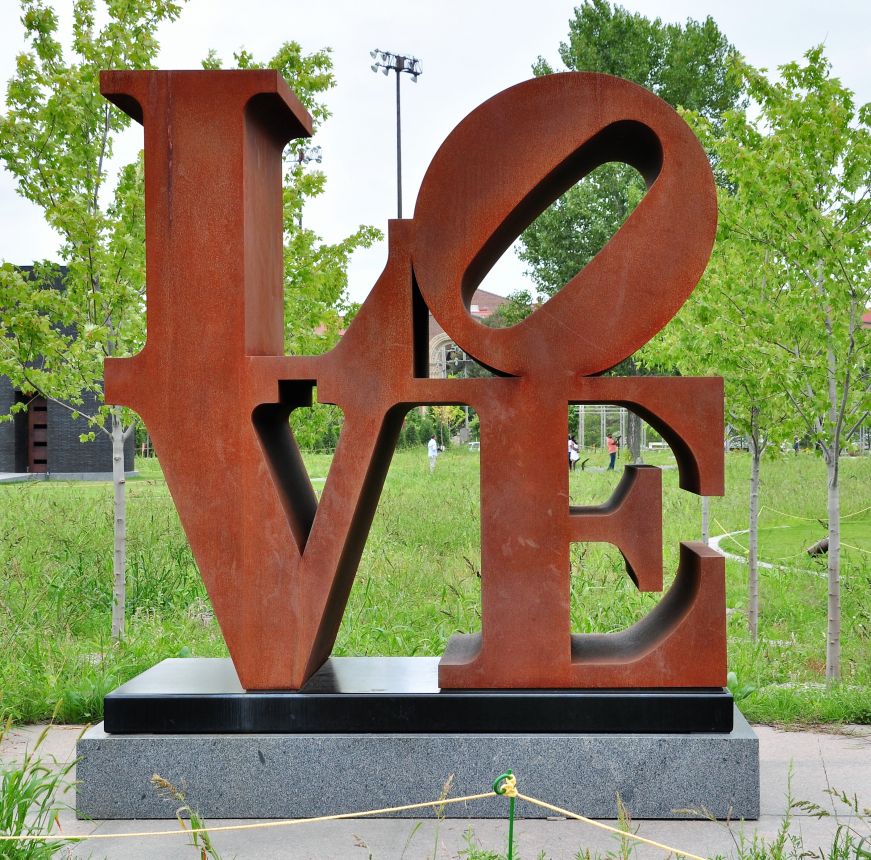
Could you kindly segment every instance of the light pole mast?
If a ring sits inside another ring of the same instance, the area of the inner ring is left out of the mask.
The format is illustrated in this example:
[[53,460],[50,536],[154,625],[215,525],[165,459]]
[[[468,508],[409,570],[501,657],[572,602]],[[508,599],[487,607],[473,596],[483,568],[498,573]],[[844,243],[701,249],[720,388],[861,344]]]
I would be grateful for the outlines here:
[[386,77],[392,69],[396,74],[396,127],[397,149],[397,217],[402,219],[402,187],[401,164],[401,123],[400,76],[403,72],[411,75],[412,82],[416,83],[418,78],[422,73],[420,62],[417,58],[392,53],[376,49],[370,52],[371,58],[375,61],[371,66],[372,71],[377,73],[379,68]]

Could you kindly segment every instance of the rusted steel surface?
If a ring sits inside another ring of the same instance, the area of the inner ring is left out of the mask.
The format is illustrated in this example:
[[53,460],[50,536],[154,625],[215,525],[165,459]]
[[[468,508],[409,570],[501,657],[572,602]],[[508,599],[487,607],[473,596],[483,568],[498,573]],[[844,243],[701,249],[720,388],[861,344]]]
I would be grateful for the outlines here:
[[[439,668],[441,687],[713,687],[725,684],[724,559],[700,544],[682,544],[678,578],[653,612],[633,627],[616,635],[573,636],[569,616],[569,544],[581,540],[608,540],[623,552],[633,579],[642,590],[662,589],[660,473],[649,468],[629,469],[611,501],[595,509],[570,506],[565,445],[569,403],[610,403],[629,406],[662,433],[676,453],[683,488],[708,495],[723,493],[722,382],[718,379],[593,377],[626,357],[664,326],[694,288],[710,254],[717,218],[713,183],[706,157],[684,122],[664,102],[632,83],[590,73],[555,74],[507,89],[471,113],[444,142],[425,176],[413,218],[389,222],[387,266],[337,348],[320,357],[286,357],[282,348],[281,148],[290,138],[308,135],[311,120],[275,72],[140,72],[103,72],[102,92],[145,126],[148,339],[142,354],[105,363],[107,399],[137,409],[150,433],[241,681],[246,689],[299,689],[331,652],[404,415],[413,405],[455,403],[474,406],[481,424],[482,633],[453,638]],[[467,307],[475,288],[502,251],[549,203],[596,166],[608,160],[627,161],[644,174],[650,190],[616,236],[557,296],[512,329],[490,330],[473,319]],[[310,405],[314,384],[320,401],[341,406],[346,420],[320,503],[316,498],[287,422],[292,409]],[[463,349],[502,375],[486,379],[428,379],[427,309]],[[197,424],[179,420],[178,403],[200,416]]]

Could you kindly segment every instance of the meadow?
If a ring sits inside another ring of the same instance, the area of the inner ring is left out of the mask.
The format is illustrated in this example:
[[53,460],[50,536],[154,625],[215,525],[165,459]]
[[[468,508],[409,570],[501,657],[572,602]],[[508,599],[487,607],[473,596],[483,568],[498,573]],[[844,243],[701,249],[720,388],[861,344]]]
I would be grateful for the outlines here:
[[[112,495],[110,484],[50,482],[0,484],[0,713],[20,723],[44,720],[56,709],[62,722],[95,722],[102,718],[102,697],[120,683],[168,656],[226,656],[223,639],[156,460],[137,460],[139,477],[128,482],[128,632],[121,644],[110,638]],[[726,562],[730,683],[747,717],[758,722],[798,724],[842,722],[871,723],[871,457],[842,459],[841,471],[844,524],[842,682],[828,689],[824,683],[826,607],[825,558],[809,559],[804,548],[825,535],[825,468],[817,455],[774,454],[764,465],[761,496],[761,558],[776,566],[761,572],[760,636],[756,644],[750,641],[746,620],[747,567],[736,561]],[[440,457],[435,473],[429,476],[424,449],[396,452],[334,651],[341,655],[438,655],[452,634],[480,629],[479,469],[477,453],[456,449]],[[571,607],[575,632],[610,632],[624,628],[647,613],[660,596],[638,593],[624,572],[620,552],[604,543],[572,546]],[[679,541],[700,538],[700,499],[679,489],[674,468],[663,472],[664,559],[667,583],[676,569]],[[712,535],[746,529],[749,458],[744,452],[727,454],[727,496],[710,501]],[[569,479],[573,504],[604,502],[620,477],[617,473],[578,471]],[[306,465],[313,480],[327,476],[330,455],[306,455]],[[722,548],[740,555],[747,535],[734,535]],[[648,461],[668,467],[674,462],[667,451],[647,454]],[[588,465],[603,466],[607,456],[599,451]]]

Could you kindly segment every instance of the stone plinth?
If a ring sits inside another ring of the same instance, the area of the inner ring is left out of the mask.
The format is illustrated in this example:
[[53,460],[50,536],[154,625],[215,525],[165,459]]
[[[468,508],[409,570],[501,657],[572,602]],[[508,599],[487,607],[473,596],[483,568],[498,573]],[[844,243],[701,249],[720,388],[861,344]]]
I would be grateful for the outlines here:
[[[736,708],[733,729],[729,734],[316,734],[106,735],[101,724],[89,730],[79,742],[77,813],[82,818],[171,818],[177,805],[155,793],[149,782],[155,772],[185,788],[190,804],[207,818],[305,817],[375,808],[436,799],[447,777],[453,773],[452,795],[485,792],[500,771],[514,769],[521,792],[592,817],[615,818],[617,792],[634,818],[683,818],[675,810],[704,807],[718,818],[757,818],[759,810],[759,754],[757,737]],[[505,800],[493,799],[444,808],[449,817],[500,817],[506,814]],[[545,810],[520,804],[518,815],[541,818]],[[426,817],[429,813],[415,812],[408,817]]]

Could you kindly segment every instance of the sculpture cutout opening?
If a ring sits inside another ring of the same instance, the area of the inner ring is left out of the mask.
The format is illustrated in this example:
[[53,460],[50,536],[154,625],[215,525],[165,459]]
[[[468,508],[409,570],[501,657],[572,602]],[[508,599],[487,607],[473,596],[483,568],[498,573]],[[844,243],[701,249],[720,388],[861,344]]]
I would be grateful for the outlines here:
[[[558,197],[526,227],[483,278],[479,288],[487,290],[508,278],[516,278],[516,272],[509,262],[518,260],[532,267],[526,274],[531,276],[536,285],[539,296],[549,297],[559,291],[600,252],[634,210],[646,192],[645,180],[638,171],[623,162],[607,162],[592,170]],[[521,292],[534,299],[535,293],[521,284]],[[509,327],[518,321],[513,320],[501,327]]]
[[[722,687],[726,680],[724,560],[701,543],[683,543],[675,583],[651,612],[628,630],[612,635],[571,635],[569,549],[572,541],[607,541],[619,547],[640,590],[662,588],[660,472],[644,467],[628,469],[618,494],[600,507],[570,506],[565,441],[569,402],[627,405],[658,430],[676,454],[682,488],[707,495],[723,494],[722,381],[714,378],[596,377],[628,356],[664,326],[690,294],[706,266],[716,230],[716,199],[710,167],[697,139],[671,107],[636,84],[593,73],[566,73],[527,81],[498,94],[468,115],[439,148],[422,183],[413,218],[389,222],[387,266],[340,343],[327,355],[283,356],[282,309],[281,151],[288,139],[310,135],[311,119],[275,71],[120,71],[101,74],[102,93],[144,125],[148,339],[139,356],[106,361],[106,398],[140,413],[152,439],[244,689],[298,689],[330,655],[405,412],[417,404],[468,403],[480,416],[482,629],[452,638],[438,668],[441,688],[595,688]],[[470,315],[469,300],[488,267],[547,205],[597,165],[616,159],[634,166],[649,183],[645,197],[602,251],[552,299],[512,329],[487,328]],[[290,410],[308,403],[315,385],[319,401],[341,406],[346,421],[319,503],[299,476],[300,452],[286,424]],[[499,375],[475,379],[430,379],[427,343],[428,311],[462,350]],[[176,403],[184,401],[200,423],[178,421]]]

